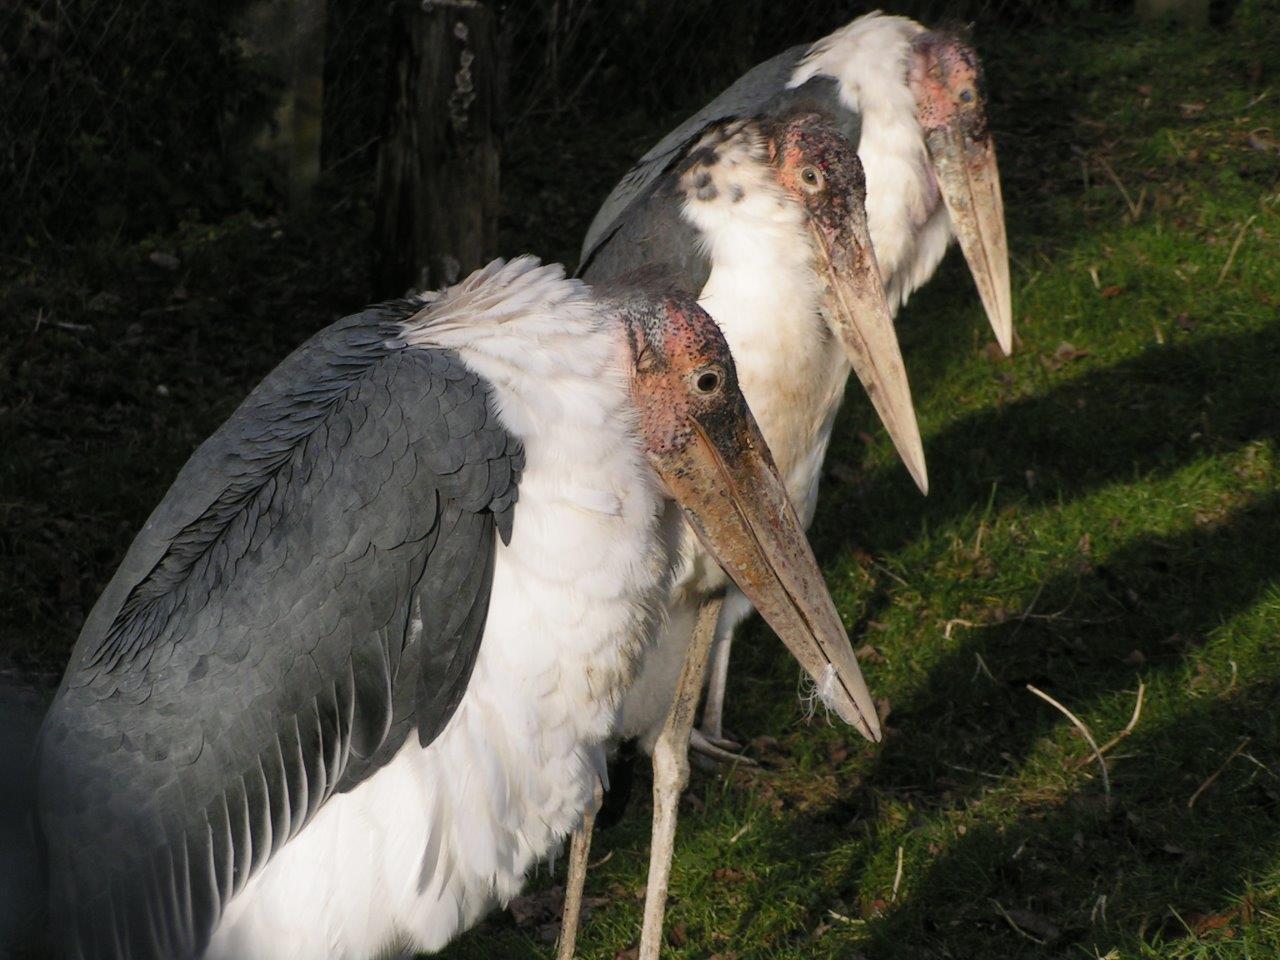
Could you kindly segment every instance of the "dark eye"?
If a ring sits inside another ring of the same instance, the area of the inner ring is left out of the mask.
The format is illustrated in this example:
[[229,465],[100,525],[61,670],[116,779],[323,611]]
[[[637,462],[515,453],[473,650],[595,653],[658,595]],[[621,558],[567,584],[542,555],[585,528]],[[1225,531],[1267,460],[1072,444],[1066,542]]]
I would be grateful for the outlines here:
[[800,172],[801,179],[805,186],[812,191],[816,191],[822,188],[824,181],[823,175],[816,167],[810,166],[806,166]]
[[698,391],[706,396],[715,393],[720,387],[722,380],[722,376],[719,370],[714,368],[708,368],[698,374],[695,381],[695,385]]
[[962,103],[970,103],[974,98],[974,94],[972,90],[968,88],[960,91],[959,98]]

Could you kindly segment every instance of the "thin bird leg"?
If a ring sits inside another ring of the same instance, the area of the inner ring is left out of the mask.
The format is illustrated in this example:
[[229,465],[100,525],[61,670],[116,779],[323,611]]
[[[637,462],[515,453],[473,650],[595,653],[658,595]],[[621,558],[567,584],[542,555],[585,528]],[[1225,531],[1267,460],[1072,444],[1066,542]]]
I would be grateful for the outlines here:
[[723,711],[731,649],[733,640],[733,631],[729,629],[719,633],[712,651],[710,672],[700,728],[702,735],[717,746],[725,746],[722,723]]
[[726,631],[717,637],[712,652],[706,699],[703,708],[701,731],[712,742],[723,740],[722,717],[730,656],[733,639],[733,631]]
[[727,763],[754,767],[757,763],[741,753],[742,745],[724,733],[722,723],[723,707],[726,694],[727,676],[737,617],[726,617],[723,612],[717,627],[700,727],[691,731],[690,750],[697,755],[694,759],[703,767]]
[[696,708],[705,680],[710,651],[724,597],[720,594],[707,600],[699,610],[691,644],[685,659],[675,697],[653,751],[654,795],[654,812],[649,870],[642,932],[638,960],[658,960],[659,956],[680,797],[689,777],[688,747]]
[[595,818],[603,798],[603,786],[597,778],[592,802],[584,812],[581,826],[572,835],[561,927],[556,960],[573,960],[581,915],[581,910]]

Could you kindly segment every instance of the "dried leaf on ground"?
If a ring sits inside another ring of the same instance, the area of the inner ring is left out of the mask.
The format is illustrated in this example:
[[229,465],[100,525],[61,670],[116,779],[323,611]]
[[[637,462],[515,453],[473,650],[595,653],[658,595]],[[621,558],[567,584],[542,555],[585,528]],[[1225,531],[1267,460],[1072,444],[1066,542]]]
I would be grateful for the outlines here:
[[[1040,356],[1040,362],[1047,370],[1056,371],[1067,363],[1090,356],[1089,351],[1076,348],[1072,343],[1064,341],[1056,349],[1051,356]],[[1107,294],[1112,288],[1103,291],[1103,296],[1113,296],[1116,294]]]
[[1240,909],[1236,908],[1221,914],[1211,914],[1189,913],[1184,918],[1188,926],[1193,930],[1196,936],[1202,937],[1221,930],[1220,935],[1229,938],[1234,937],[1234,931],[1229,929],[1229,925],[1240,915]]
[[885,657],[871,644],[869,643],[864,645],[854,652],[859,662],[865,663],[880,664],[885,662]]

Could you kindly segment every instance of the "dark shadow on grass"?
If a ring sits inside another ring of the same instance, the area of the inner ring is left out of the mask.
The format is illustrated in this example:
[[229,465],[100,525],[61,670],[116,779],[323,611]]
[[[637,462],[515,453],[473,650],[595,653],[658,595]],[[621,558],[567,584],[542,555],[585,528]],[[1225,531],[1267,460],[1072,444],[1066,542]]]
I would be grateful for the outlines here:
[[[1207,336],[1151,349],[1129,359],[1064,380],[1042,395],[1015,399],[961,418],[926,439],[932,488],[929,497],[922,500],[904,479],[897,464],[868,478],[864,486],[827,481],[811,535],[820,559],[828,561],[854,545],[878,554],[892,553],[919,535],[922,522],[936,530],[983,507],[997,484],[993,508],[1034,508],[1084,497],[1104,485],[1171,473],[1195,461],[1222,454],[1257,440],[1280,436],[1280,405],[1276,401],[1273,371],[1280,368],[1280,324],[1243,334]],[[865,413],[844,416],[829,460],[856,460],[854,425]],[[1034,473],[1034,486],[1029,490],[1027,470]]]
[[[1139,730],[1124,746],[1124,757],[1113,764],[1112,804],[1105,806],[1096,781],[1076,795],[1055,803],[1034,802],[1025,814],[1003,823],[982,825],[954,842],[921,878],[913,878],[906,901],[870,926],[877,956],[965,956],[980,943],[983,955],[1044,956],[997,914],[994,904],[1047,918],[1060,932],[1051,945],[1065,955],[1075,945],[1104,953],[1111,947],[1186,936],[1185,929],[1172,911],[1185,918],[1229,912],[1252,881],[1273,867],[1280,848],[1276,763],[1280,737],[1275,716],[1280,683],[1269,677],[1243,687],[1223,700],[1188,700],[1176,717]],[[1242,759],[1188,809],[1187,801],[1246,737],[1250,753],[1270,768],[1264,772]],[[1092,912],[1106,896],[1106,914]]]
[[[1133,650],[1143,653],[1147,681],[1164,671],[1180,672],[1210,631],[1251,606],[1280,576],[1280,494],[1251,501],[1217,526],[1193,527],[1175,538],[1140,538],[1110,557],[1104,567],[1050,581],[1043,590],[1044,611],[1071,605],[1067,619],[1013,622],[972,633],[931,672],[928,684],[898,710],[897,725],[907,733],[889,745],[867,782],[873,790],[912,781],[923,804],[947,806],[979,795],[990,780],[954,768],[961,765],[998,775],[1019,769],[1039,739],[1066,721],[1024,690],[1032,682],[1078,710],[1134,683]],[[1144,918],[1157,928],[1170,903],[1184,912],[1222,909],[1250,872],[1273,865],[1277,850],[1277,777],[1280,741],[1276,712],[1278,679],[1245,675],[1229,696],[1213,678],[1176,710],[1176,719],[1140,728],[1116,764],[1113,808],[1068,804],[1046,815],[1039,804],[997,836],[967,836],[934,865],[903,907],[875,926],[877,945],[915,940],[919,947],[948,927],[940,912],[960,921],[974,905],[999,933],[1004,947],[1026,953],[1030,945],[993,914],[987,899],[1048,914],[1081,912],[1055,895],[1054,882],[1045,883],[1028,864],[1010,860],[1015,847],[1030,835],[1070,848],[1083,876],[1105,875],[1099,884],[1079,884],[1103,894],[1122,889],[1124,899],[1111,905],[1112,917]],[[1249,736],[1252,753],[1272,768],[1256,791],[1236,792],[1237,783],[1256,771],[1243,764],[1189,813],[1187,799],[1241,739]],[[1137,930],[1078,930],[1068,920],[1063,939],[1089,942],[1093,934],[1136,936]],[[974,677],[975,654],[981,654],[999,682]],[[1085,789],[1096,800],[1098,785]]]
[[[994,815],[970,834],[952,841],[923,877],[910,877],[906,901],[870,924],[875,957],[1052,956],[1074,945],[1107,945],[1176,932],[1167,910],[1215,912],[1229,907],[1248,877],[1274,865],[1280,842],[1280,679],[1245,672],[1234,685],[1207,673],[1169,718],[1142,722],[1113,762],[1113,804],[1105,809],[1098,781],[1027,797],[1007,822]],[[986,790],[1023,768],[1041,740],[1067,722],[1025,689],[1030,682],[1079,712],[1121,690],[1184,670],[1210,631],[1255,604],[1280,575],[1280,493],[1253,499],[1221,522],[1166,537],[1139,537],[1095,567],[1055,577],[1042,586],[1038,610],[1069,610],[1058,618],[1018,619],[970,631],[930,670],[928,680],[893,709],[892,734],[861,783],[836,803],[757,837],[771,860],[794,871],[796,846],[836,842],[862,822],[872,823],[886,800],[908,805],[923,827],[981,801]],[[991,903],[1048,917],[1062,931],[1051,954],[1016,933]],[[1243,760],[1206,793],[1192,813],[1185,804],[1195,790],[1245,736],[1265,771]],[[854,864],[838,887],[810,891],[819,903],[852,896],[866,864]],[[1109,895],[1109,921],[1090,926],[1089,915],[1100,894]],[[1063,764],[1090,764],[1083,743],[1063,754]],[[813,882],[797,870],[794,883],[800,890]],[[974,670],[979,654],[995,679]]]

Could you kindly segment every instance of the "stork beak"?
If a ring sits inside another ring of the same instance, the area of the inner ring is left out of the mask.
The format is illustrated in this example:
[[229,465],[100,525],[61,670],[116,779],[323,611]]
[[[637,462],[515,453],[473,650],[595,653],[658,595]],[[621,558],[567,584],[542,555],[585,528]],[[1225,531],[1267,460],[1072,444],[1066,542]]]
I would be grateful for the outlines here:
[[1013,329],[1008,252],[1001,188],[994,144],[988,132],[970,137],[958,122],[927,131],[927,146],[938,183],[960,245],[978,289],[984,308],[1002,351],[1009,356],[1013,347]]
[[[924,494],[928,494],[928,478],[922,443],[905,368],[864,215],[841,217],[835,225],[810,218],[809,227],[826,281],[825,317],[833,334],[843,346],[845,353],[915,483]],[[860,200],[856,210],[863,212]]]
[[814,682],[824,703],[871,741],[880,741],[881,735],[874,704],[833,601],[759,429],[743,401],[734,415],[693,419],[690,439],[680,449],[653,456],[654,466],[703,543],[758,610]]

